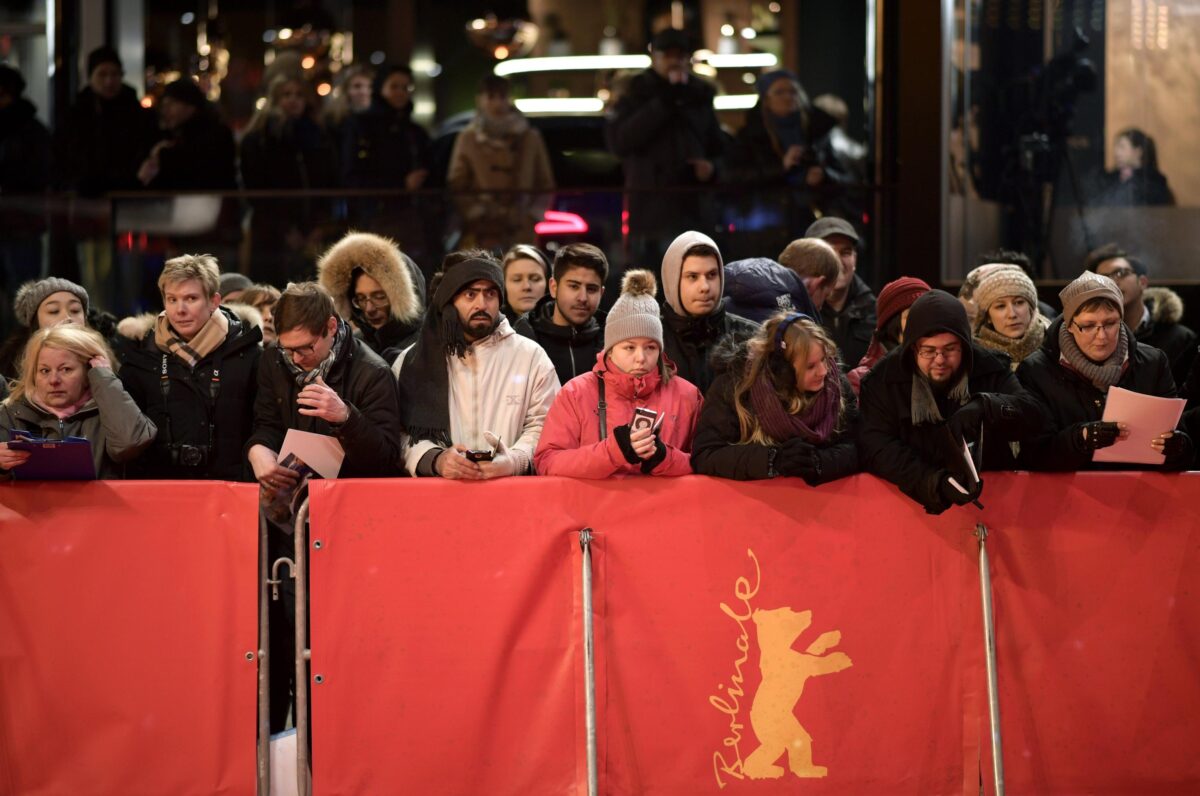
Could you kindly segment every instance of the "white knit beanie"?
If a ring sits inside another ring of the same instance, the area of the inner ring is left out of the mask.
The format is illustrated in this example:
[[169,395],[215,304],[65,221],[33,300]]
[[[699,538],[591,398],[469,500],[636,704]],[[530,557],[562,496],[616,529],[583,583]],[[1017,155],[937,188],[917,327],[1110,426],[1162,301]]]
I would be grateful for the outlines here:
[[1003,265],[985,273],[975,289],[973,296],[973,301],[978,309],[975,321],[976,328],[981,327],[987,320],[987,311],[992,304],[1001,298],[1015,296],[1024,298],[1029,304],[1032,310],[1036,310],[1038,303],[1036,288],[1033,282],[1018,265]]
[[621,293],[607,315],[604,334],[604,347],[606,351],[626,339],[641,337],[653,339],[663,347],[663,330],[656,295],[657,285],[653,273],[647,270],[636,269],[626,272],[622,280]]

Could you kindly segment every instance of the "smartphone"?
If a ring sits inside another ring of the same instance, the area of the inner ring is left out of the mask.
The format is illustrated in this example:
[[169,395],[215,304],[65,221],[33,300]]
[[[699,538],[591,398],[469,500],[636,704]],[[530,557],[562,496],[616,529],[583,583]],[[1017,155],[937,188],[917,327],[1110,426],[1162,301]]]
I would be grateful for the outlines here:
[[630,424],[631,431],[636,431],[642,429],[656,430],[659,418],[659,414],[654,410],[642,407],[638,407],[635,411]]
[[494,452],[490,450],[468,450],[464,453],[466,460],[474,462],[492,462],[494,457]]

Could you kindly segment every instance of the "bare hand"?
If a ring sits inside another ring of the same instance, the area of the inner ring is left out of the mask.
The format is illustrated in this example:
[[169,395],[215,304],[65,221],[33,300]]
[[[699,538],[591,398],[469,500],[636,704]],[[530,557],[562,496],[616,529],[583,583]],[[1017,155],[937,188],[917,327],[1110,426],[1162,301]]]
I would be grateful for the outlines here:
[[641,427],[630,432],[630,443],[633,450],[639,458],[645,460],[651,457],[654,453],[656,449],[656,437],[650,427]]
[[435,462],[435,470],[442,477],[454,480],[481,480],[485,477],[478,463],[467,460],[463,454],[467,449],[463,444],[455,444],[453,448],[445,449],[437,458]]
[[[1165,454],[1164,448],[1168,439],[1174,436],[1174,431],[1168,431],[1153,439],[1150,444],[1153,449],[1158,453],[1166,455]],[[1128,431],[1126,431],[1124,436],[1128,436]]]
[[785,171],[789,170],[799,165],[803,157],[805,149],[802,145],[796,144],[792,144],[785,152],[782,159],[782,164]]
[[405,178],[405,186],[407,190],[412,191],[419,190],[424,184],[429,172],[425,169],[418,169],[409,172]]
[[806,174],[805,183],[810,187],[815,187],[821,184],[825,178],[825,171],[819,166],[810,166]]
[[248,453],[248,459],[254,472],[255,478],[264,488],[272,492],[292,491],[298,481],[299,475],[296,471],[278,465],[278,456],[276,452],[262,445],[254,445]]
[[89,360],[90,367],[95,368],[103,368],[112,369],[109,359],[103,355],[97,355]]
[[699,182],[707,182],[712,178],[715,169],[711,161],[704,159],[692,159],[688,161],[693,167],[696,178]]
[[0,443],[0,469],[10,470],[25,463],[32,454],[28,451],[13,450],[8,447],[8,443]]
[[333,424],[340,424],[346,422],[349,417],[349,409],[337,393],[324,382],[323,377],[318,376],[317,380],[304,387],[297,396],[297,404],[301,406],[299,413],[303,415],[319,417]]

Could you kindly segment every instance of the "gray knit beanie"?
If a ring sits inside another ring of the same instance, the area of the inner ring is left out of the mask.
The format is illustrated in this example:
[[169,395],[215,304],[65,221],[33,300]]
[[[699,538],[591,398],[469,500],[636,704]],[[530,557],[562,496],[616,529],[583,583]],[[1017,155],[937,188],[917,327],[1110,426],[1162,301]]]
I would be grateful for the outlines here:
[[651,271],[638,269],[629,271],[623,277],[620,295],[608,313],[605,324],[604,347],[606,351],[627,338],[645,337],[652,339],[663,347],[663,329],[656,297],[657,283]]
[[1090,271],[1086,271],[1061,290],[1059,295],[1063,308],[1062,316],[1064,324],[1071,322],[1081,306],[1088,301],[1095,298],[1105,298],[1112,302],[1120,312],[1124,305],[1122,293],[1117,285],[1113,280]]
[[1023,297],[1035,312],[1038,306],[1036,287],[1033,282],[1018,265],[1003,265],[985,273],[975,289],[973,296],[973,300],[977,308],[975,323],[976,328],[982,327],[987,320],[988,307],[1001,298],[1014,296]]
[[43,301],[52,294],[59,292],[68,292],[74,294],[81,302],[86,315],[89,308],[89,299],[87,291],[80,285],[60,277],[49,277],[44,279],[25,283],[18,289],[14,302],[14,310],[17,321],[23,326],[31,329],[36,328],[37,311]]

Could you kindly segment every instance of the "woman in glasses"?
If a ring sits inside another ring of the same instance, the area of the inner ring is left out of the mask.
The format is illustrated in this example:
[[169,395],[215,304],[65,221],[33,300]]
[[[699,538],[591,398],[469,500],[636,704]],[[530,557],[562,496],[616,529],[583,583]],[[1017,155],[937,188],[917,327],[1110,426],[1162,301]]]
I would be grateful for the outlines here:
[[[1047,329],[1045,345],[1025,360],[1017,371],[1020,382],[1040,401],[1047,416],[1043,433],[1022,445],[1021,458],[1030,468],[1050,470],[1131,469],[1137,465],[1123,464],[1104,465],[1092,462],[1094,452],[1129,436],[1129,426],[1120,422],[1102,421],[1108,391],[1113,386],[1157,397],[1176,397],[1176,390],[1165,353],[1137,341],[1122,319],[1122,295],[1114,280],[1086,271],[1059,292],[1064,314]],[[1195,457],[1191,439],[1180,429],[1166,429],[1147,443],[1161,456],[1163,469],[1189,469]]]

